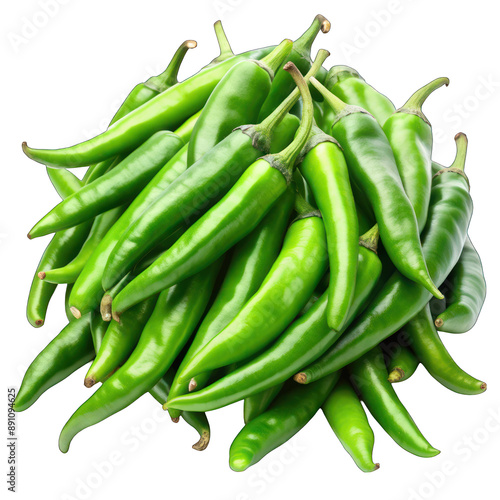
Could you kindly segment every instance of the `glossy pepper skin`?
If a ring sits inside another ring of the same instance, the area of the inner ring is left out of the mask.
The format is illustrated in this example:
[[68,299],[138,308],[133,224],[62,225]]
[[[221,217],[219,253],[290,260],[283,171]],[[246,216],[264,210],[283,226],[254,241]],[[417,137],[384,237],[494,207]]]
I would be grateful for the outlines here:
[[[288,145],[297,129],[298,118],[288,113],[300,95],[298,89],[270,116],[257,126],[246,126],[236,130],[206,154],[170,187],[156,203],[122,235],[121,239],[108,259],[103,279],[103,287],[107,289],[126,272],[158,240],[188,217],[194,218],[221,199],[246,169],[264,153],[280,151]],[[306,78],[315,73],[329,54],[326,50],[320,50],[311,69]]]
[[422,251],[415,212],[404,190],[391,147],[382,129],[373,116],[360,108],[347,105],[331,93],[312,77],[312,84],[321,91],[327,103],[331,105],[336,115],[331,131],[342,147],[353,183],[365,193],[379,226],[381,240],[391,260],[398,270],[408,278],[423,285],[434,295],[439,298],[444,298],[430,277]]
[[96,163],[134,149],[160,130],[174,130],[203,107],[214,88],[227,71],[239,61],[250,58],[259,59],[268,53],[271,49],[260,49],[229,58],[218,64],[205,68],[197,74],[157,95],[119,120],[111,127],[96,137],[71,147],[54,150],[32,149],[23,142],[23,149],[27,156],[34,160],[49,166],[58,167],[78,167]]
[[[351,105],[358,106],[366,110],[373,115],[379,124],[383,126],[386,121],[395,111],[395,107],[388,97],[380,93],[365,81],[356,70],[348,66],[342,66],[338,65],[331,68],[326,76],[324,86],[331,92],[343,101]],[[325,132],[329,132],[335,118],[331,109],[327,106],[323,106],[324,110],[323,124]]]
[[28,368],[25,374],[14,404],[15,411],[20,412],[30,407],[44,392],[64,379],[94,358],[94,352],[90,330],[90,316],[86,316],[79,321],[73,320],[42,350]]
[[[290,187],[276,203],[272,210],[251,233],[235,246],[224,279],[212,304],[197,330],[193,340],[178,369],[174,379],[170,393],[171,398],[188,392],[190,377],[183,377],[183,369],[197,353],[231,322],[248,300],[256,293],[279,254],[283,239],[293,206],[295,194]],[[205,386],[211,374],[207,372],[195,378],[197,389]],[[173,409],[169,411],[171,418],[178,417],[181,412]]]
[[[424,253],[431,275],[436,283],[441,284],[459,259],[465,240],[472,212],[472,202],[469,192],[468,182],[463,171],[467,145],[467,140],[465,134],[458,134],[456,138],[457,144],[457,156],[451,169],[443,169],[441,174],[434,178],[427,224],[422,237]],[[329,366],[326,373],[336,371],[355,360],[402,327],[430,301],[431,294],[421,286],[408,280],[396,270],[377,294],[363,314],[332,348]]]
[[[306,74],[309,70],[311,66],[311,47],[319,32],[328,33],[331,26],[329,21],[323,15],[317,15],[308,29],[297,40],[293,42],[293,48],[287,59],[295,64],[302,74]],[[275,111],[293,90],[295,87],[294,81],[287,72],[282,70],[277,71],[271,89],[260,111],[259,118],[261,121]]]
[[328,322],[330,327],[336,330],[341,329],[347,316],[354,292],[358,260],[358,223],[354,199],[351,189],[348,170],[342,150],[336,141],[322,132],[319,128],[314,127],[299,167],[302,174],[311,188],[316,203],[321,213],[325,227],[330,273],[330,280],[328,310]]
[[467,237],[460,258],[443,285],[446,301],[446,308],[435,320],[436,327],[441,331],[452,333],[465,333],[473,327],[478,318],[486,297],[486,284],[480,257],[469,237]]
[[[109,325],[109,322],[103,320],[99,310],[95,310],[90,313],[90,329],[95,353],[98,354],[100,348],[104,337],[106,332]],[[70,316],[74,319],[73,315]]]
[[186,365],[183,370],[184,377],[188,378],[204,372],[242,361],[259,352],[270,344],[293,320],[303,307],[325,273],[327,265],[326,242],[324,225],[320,215],[297,194],[297,204],[298,219],[294,221],[287,231],[281,251],[258,291],[253,295],[229,324],[197,353]]
[[372,458],[374,443],[374,434],[369,424],[366,414],[357,394],[350,383],[347,378],[342,378],[335,386],[330,394],[322,406],[322,410],[329,424],[344,448],[353,459],[357,466],[364,472],[371,472],[377,470],[381,466],[377,463],[374,463]]
[[111,376],[72,416],[62,430],[59,441],[60,450],[67,453],[71,441],[78,432],[105,419],[128,406],[158,383],[174,361],[192,334],[208,303],[221,263],[217,263],[200,273],[161,293],[153,313],[143,331],[138,344],[124,365]]
[[476,379],[462,370],[453,359],[446,349],[437,332],[431,316],[430,309],[427,304],[406,326],[406,330],[409,336],[409,342],[418,359],[433,377],[444,386],[453,391],[462,394],[470,395],[479,394],[486,390],[486,383]]
[[[29,292],[26,312],[29,323],[36,328],[40,327],[44,324],[49,303],[55,291],[57,285],[41,280],[38,275],[39,273],[64,266],[76,257],[87,237],[91,228],[92,221],[87,222],[66,230],[56,233],[47,246],[36,269]],[[65,182],[61,185],[61,190],[60,194],[69,196],[74,192],[72,189],[78,185]]]
[[410,415],[397,396],[391,384],[387,379],[387,371],[381,350],[378,348],[374,348],[350,365],[350,377],[372,415],[397,444],[410,453],[423,457],[434,457],[440,452],[431,446],[417,427]]
[[46,169],[49,178],[54,188],[61,198],[64,199],[80,189],[83,185],[82,181],[70,171],[66,169],[56,169],[48,167]]
[[283,388],[284,383],[280,383],[256,394],[249,396],[244,399],[244,423],[247,424],[266,411],[270,405]]
[[106,234],[92,254],[80,274],[74,285],[70,298],[70,305],[77,316],[92,311],[98,307],[102,297],[102,275],[108,257],[123,233],[136,218],[140,216],[143,212],[187,167],[187,144],[169,161],[137,196],[120,218]]
[[[281,118],[261,124],[236,130],[212,149],[174,181],[153,204],[124,231],[107,260],[102,281],[102,287],[106,290],[127,273],[134,264],[163,238],[189,219],[197,218],[204,211],[218,202],[252,163],[270,148],[270,134]],[[297,119],[291,117],[284,119],[276,131],[276,144],[287,145],[296,131]]]
[[[328,295],[326,291],[320,299],[315,302],[305,314],[292,323],[270,348],[251,361],[202,390],[169,400],[163,408],[176,408],[184,410],[205,411],[222,407],[267,389],[285,381],[298,371],[319,357],[333,344],[340,334],[327,326],[326,311]],[[361,245],[358,256],[358,273],[354,298],[347,324],[355,318],[365,306],[377,282],[381,272],[381,264],[374,250]],[[367,245],[372,238],[370,234],[366,240],[360,240]]]
[[125,210],[127,206],[121,206],[109,210],[97,216],[94,220],[88,236],[75,258],[65,266],[45,271],[38,272],[38,277],[50,283],[62,284],[63,283],[74,283],[94,251],[108,231],[119,218]]
[[238,472],[244,470],[260,461],[266,455],[287,441],[303,428],[317,412],[339,379],[339,374],[333,374],[308,386],[301,386],[292,382],[287,385],[272,404],[270,408],[247,424],[236,437],[231,445],[229,462],[231,469]]
[[269,93],[274,75],[292,49],[292,40],[286,40],[260,61],[251,60],[241,61],[230,69],[217,85],[207,101],[195,126],[188,146],[188,167],[195,163],[206,153],[226,137],[237,127],[251,123],[257,123],[260,109]]
[[53,209],[34,226],[28,235],[30,239],[74,226],[133,199],[151,180],[162,168],[184,145],[181,139],[171,132],[161,131],[155,134],[128,156],[114,168],[92,183],[87,185],[64,200]]
[[398,170],[406,193],[414,210],[420,233],[424,228],[427,218],[432,180],[432,148],[433,142],[431,125],[423,113],[421,108],[428,96],[439,87],[450,84],[448,78],[438,78],[415,92],[404,105],[385,121],[383,128],[392,149]]
[[[221,256],[256,227],[279,197],[285,192],[292,177],[294,163],[310,132],[312,121],[312,101],[307,84],[300,73],[292,63],[287,63],[284,68],[293,73],[305,101],[305,108],[300,126],[292,143],[279,153],[265,156],[249,166],[225,197],[192,225],[175,244],[118,294],[113,303],[113,317],[118,320],[120,315],[127,309],[145,298],[198,272]],[[286,109],[287,102],[279,111],[278,116]]]
[[86,375],[84,383],[85,387],[92,387],[95,383],[103,381],[122,365],[128,358],[136,346],[142,333],[144,327],[153,313],[157,300],[158,296],[154,296],[133,307],[123,315],[120,323],[112,322],[108,327],[97,352],[96,357]]
[[[389,375],[387,380],[391,383],[395,383],[404,381],[410,378],[415,372],[419,364],[419,361],[410,347],[401,343],[395,341],[391,342],[388,362],[387,367]],[[407,325],[402,329],[405,333],[405,337],[407,337]],[[387,348],[390,346],[384,346],[384,350]]]

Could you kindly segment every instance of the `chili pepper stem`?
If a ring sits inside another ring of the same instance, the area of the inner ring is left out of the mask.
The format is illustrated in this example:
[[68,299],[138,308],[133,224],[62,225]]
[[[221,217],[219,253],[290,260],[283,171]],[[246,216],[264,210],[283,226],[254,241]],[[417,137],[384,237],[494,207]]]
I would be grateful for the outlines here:
[[171,419],[173,423],[178,423],[180,421],[180,417],[175,417]]
[[315,77],[311,77],[310,80],[311,84],[321,93],[325,100],[332,109],[336,116],[344,111],[349,105],[327,90]]
[[444,324],[444,322],[441,318],[437,318],[434,323],[437,328],[441,328]]
[[178,76],[179,70],[186,54],[189,49],[197,48],[197,42],[194,40],[186,40],[178,48],[164,72],[157,76],[154,76],[148,79],[145,85],[159,92],[162,92],[168,88],[178,83]]
[[192,378],[189,383],[188,387],[188,391],[191,392],[193,392],[197,387],[197,383],[195,379],[193,378]]
[[331,25],[327,18],[320,14],[317,14],[312,23],[308,29],[294,42],[294,50],[301,54],[309,54],[310,50],[315,39],[319,32],[320,31],[325,34],[330,31]]
[[454,139],[456,144],[456,155],[454,160],[450,167],[441,169],[433,176],[435,177],[441,175],[445,173],[451,173],[453,172],[463,176],[469,185],[468,178],[464,172],[467,153],[468,143],[467,135],[461,132],[456,134]]
[[214,28],[220,50],[219,56],[212,61],[212,64],[220,62],[234,56],[234,52],[232,50],[229,42],[225,33],[224,29],[220,20],[219,20],[214,23]]
[[388,377],[388,381],[391,383],[396,383],[400,381],[404,378],[405,374],[405,373],[401,368],[397,367],[396,366],[390,373]]
[[209,443],[210,439],[210,433],[207,431],[203,431],[198,442],[197,442],[191,447],[194,449],[198,451],[202,451],[206,449]]
[[95,385],[96,381],[94,378],[90,377],[86,377],[84,380],[84,386],[88,388],[90,388]]
[[312,100],[308,85],[306,81],[296,66],[291,62],[287,62],[283,68],[286,71],[291,75],[294,80],[303,99],[303,109],[301,122],[294,139],[289,146],[279,153],[265,157],[271,164],[282,171],[283,175],[291,179],[296,160],[305,144],[309,136],[313,120],[313,114],[314,112]]
[[107,322],[110,322],[112,318],[112,296],[108,294],[105,294],[102,299],[101,301],[100,308],[100,312],[103,320]]
[[378,224],[375,224],[374,226],[359,238],[359,244],[364,247],[372,251],[377,254],[378,245],[379,237],[379,231]]
[[449,79],[445,77],[435,79],[415,92],[402,107],[402,108],[396,112],[399,112],[407,110],[415,112],[418,114],[422,114],[422,106],[428,97],[436,90],[444,85],[449,86]]
[[291,51],[293,46],[293,42],[289,39],[285,39],[269,54],[265,57],[259,61],[259,65],[261,65],[271,74],[272,78],[276,72],[279,68],[283,61],[288,55]]
[[300,373],[296,373],[293,377],[293,380],[300,384],[307,384],[308,382],[306,373],[302,372],[298,372]]
[[74,317],[77,319],[81,318],[81,312],[75,307],[74,306],[70,306],[70,310]]

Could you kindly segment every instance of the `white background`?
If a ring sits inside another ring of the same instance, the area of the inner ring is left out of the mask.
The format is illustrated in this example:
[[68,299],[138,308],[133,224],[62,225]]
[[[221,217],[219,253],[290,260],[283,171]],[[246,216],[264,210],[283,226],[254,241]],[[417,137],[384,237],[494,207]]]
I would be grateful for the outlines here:
[[[486,394],[473,397],[461,396],[444,389],[420,367],[413,379],[396,387],[399,395],[430,442],[443,452],[435,459],[421,459],[402,451],[372,419],[376,440],[374,457],[382,469],[369,475],[359,472],[332,433],[321,413],[284,447],[244,473],[233,473],[228,466],[228,446],[242,425],[242,406],[238,404],[211,414],[212,443],[202,454],[191,449],[196,433],[185,424],[172,424],[149,395],[119,414],[77,436],[67,456],[58,452],[57,439],[64,422],[90,393],[83,385],[84,368],[47,393],[28,411],[17,416],[19,458],[18,498],[198,498],[231,500],[322,497],[383,498],[387,500],[478,497],[494,498],[493,487],[498,492],[498,449],[500,442],[500,408],[498,366],[499,339],[498,306],[500,302],[498,251],[499,116],[500,87],[498,11],[494,2],[459,2],[451,0],[306,1],[228,0],[177,2],[159,1],[45,0],[49,15],[43,13],[43,0],[2,3],[1,142],[2,146],[1,217],[2,368],[6,385],[19,386],[24,371],[33,358],[64,325],[62,293],[56,293],[45,327],[36,331],[26,321],[24,308],[30,281],[47,238],[29,242],[25,235],[31,226],[58,201],[43,167],[24,158],[20,147],[23,140],[36,147],[62,147],[86,139],[103,129],[133,85],[162,70],[182,39],[195,38],[200,46],[188,54],[180,75],[185,78],[217,55],[212,23],[221,17],[235,52],[279,42],[284,37],[297,38],[319,11],[330,19],[333,27],[328,35],[319,35],[313,51],[323,47],[333,52],[327,64],[353,64],[369,82],[400,106],[413,91],[437,76],[449,76],[452,85],[435,93],[424,107],[436,133],[434,159],[448,165],[454,156],[454,133],[464,130],[469,138],[468,170],[476,209],[469,233],[482,257],[490,291],[477,327],[465,335],[442,334],[447,347],[461,366],[490,385]],[[2,467],[6,471],[6,450],[3,446]]]

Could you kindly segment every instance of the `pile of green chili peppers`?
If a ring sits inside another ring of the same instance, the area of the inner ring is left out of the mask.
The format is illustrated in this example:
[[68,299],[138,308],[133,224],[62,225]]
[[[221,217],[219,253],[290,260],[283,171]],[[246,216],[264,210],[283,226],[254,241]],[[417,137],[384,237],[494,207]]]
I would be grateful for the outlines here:
[[[487,385],[464,372],[449,355],[438,332],[463,333],[474,327],[485,299],[486,287],[479,255],[467,235],[473,208],[464,167],[468,141],[463,133],[456,134],[456,157],[449,168],[432,162],[432,128],[421,107],[434,91],[450,82],[441,77],[418,89],[399,110],[352,68],[344,66],[322,67],[329,53],[322,48],[312,60],[311,47],[318,34],[330,30],[329,20],[319,14],[297,40],[234,55],[219,21],[214,25],[221,54],[196,74],[179,83],[177,77],[183,58],[197,44],[190,39],[179,46],[165,72],[135,86],[103,134],[75,146],[54,150],[22,148],[28,157],[42,164],[62,201],[30,229],[29,238],[53,234],[36,270],[28,297],[27,318],[35,328],[44,325],[49,303],[57,285],[66,285],[65,307],[69,323],[36,358],[26,372],[14,407],[19,412],[31,406],[45,391],[89,363],[84,386],[100,386],[72,415],[60,434],[59,447],[65,453],[76,434],[118,412],[149,392],[177,423],[181,417],[199,433],[196,450],[206,449],[211,436],[206,412],[244,400],[244,426],[230,447],[230,467],[243,471],[296,434],[321,409],[334,432],[359,468],[367,473],[380,467],[373,459],[374,436],[362,402],[387,433],[405,450],[425,458],[440,453],[427,441],[396,394],[393,384],[410,378],[420,364],[442,385],[460,394],[482,394]],[[88,166],[82,180],[68,169]]]

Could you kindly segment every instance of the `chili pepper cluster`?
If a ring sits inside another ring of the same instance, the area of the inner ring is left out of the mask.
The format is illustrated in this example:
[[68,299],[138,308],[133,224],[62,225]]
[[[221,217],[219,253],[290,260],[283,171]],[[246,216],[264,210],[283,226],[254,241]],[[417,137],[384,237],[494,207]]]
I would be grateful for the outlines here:
[[[35,328],[44,324],[49,301],[58,285],[67,285],[65,304],[69,323],[36,358],[27,371],[15,403],[17,412],[28,408],[47,390],[90,361],[84,386],[102,385],[73,413],[60,434],[59,447],[65,453],[76,434],[118,412],[149,391],[177,423],[181,417],[200,434],[194,449],[205,450],[211,437],[206,412],[244,399],[244,426],[230,447],[230,467],[238,472],[249,467],[297,433],[321,408],[335,434],[363,472],[379,468],[372,458],[374,438],[361,400],[381,426],[404,449],[423,458],[439,453],[425,438],[394,391],[393,384],[408,379],[421,363],[440,384],[460,394],[482,394],[487,385],[464,372],[450,357],[437,331],[463,334],[475,324],[487,292],[480,259],[467,234],[473,208],[464,168],[468,141],[463,133],[456,134],[456,157],[449,168],[432,162],[432,129],[421,107],[433,92],[449,82],[440,77],[416,91],[399,110],[349,66],[322,67],[330,53],[322,48],[312,62],[311,46],[319,32],[328,33],[330,22],[319,14],[300,38],[234,56],[219,21],[214,25],[222,53],[198,73],[179,84],[176,77],[185,54],[197,44],[191,40],[182,43],[164,73],[134,87],[105,132],[86,142],[58,150],[33,149],[23,144],[25,154],[47,167],[47,173],[62,201],[30,229],[29,239],[54,233],[38,265],[28,297],[27,318]],[[81,181],[68,168],[89,166]]]

